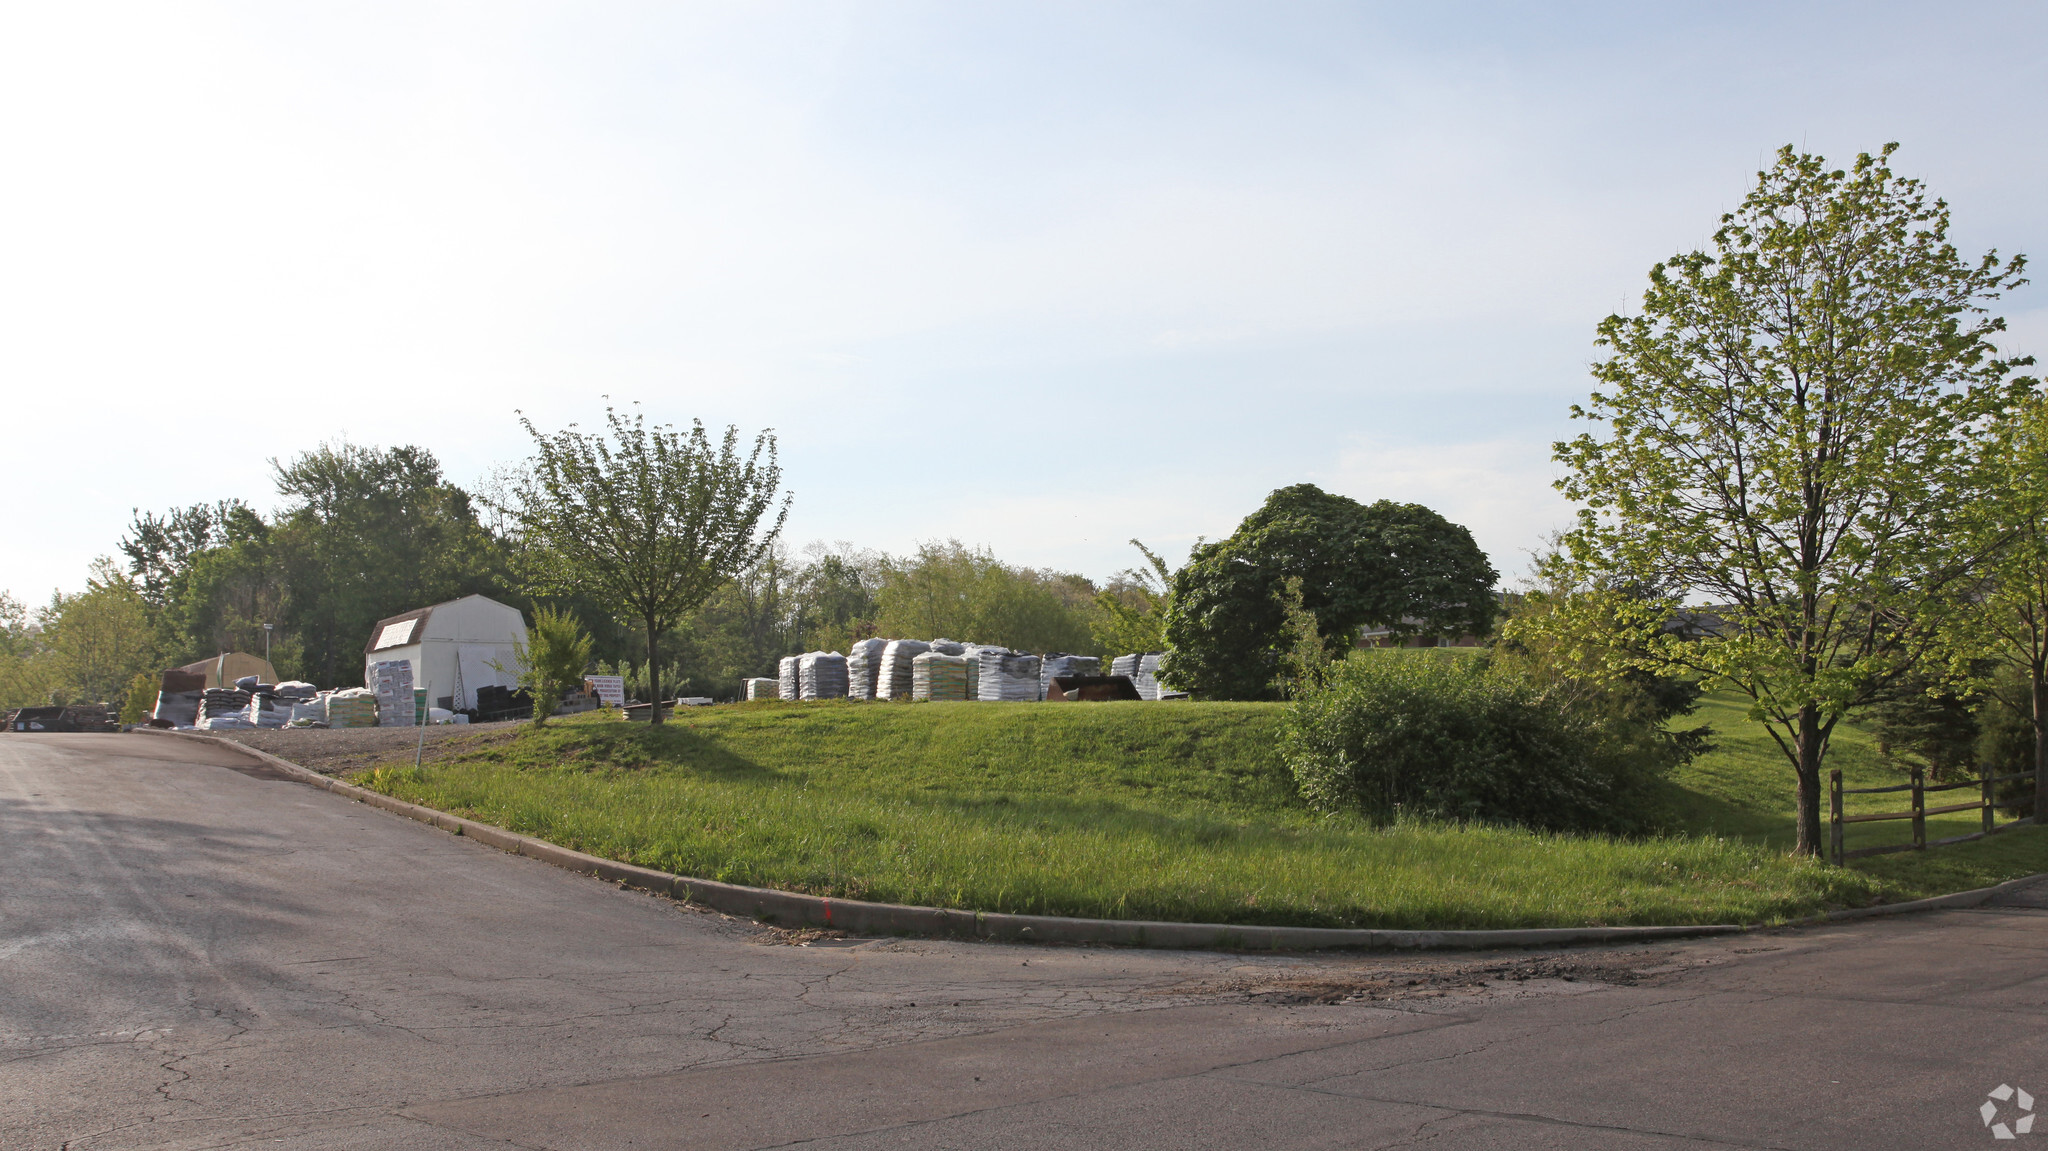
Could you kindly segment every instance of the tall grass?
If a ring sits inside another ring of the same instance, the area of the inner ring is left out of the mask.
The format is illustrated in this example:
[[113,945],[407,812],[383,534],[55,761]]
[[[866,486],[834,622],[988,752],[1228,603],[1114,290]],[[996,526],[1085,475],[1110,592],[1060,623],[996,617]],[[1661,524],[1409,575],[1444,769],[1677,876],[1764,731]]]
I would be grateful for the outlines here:
[[[1839,869],[1786,856],[1777,827],[1789,823],[1788,770],[1773,771],[1739,738],[1687,769],[1669,797],[1696,831],[1641,841],[1408,821],[1377,829],[1354,817],[1317,816],[1301,803],[1277,754],[1281,704],[759,704],[686,713],[665,729],[587,717],[457,748],[419,773],[391,772],[371,781],[378,789],[604,856],[689,875],[844,897],[1008,912],[1351,927],[1490,927],[1763,921],[1924,893],[1927,883],[1908,866]],[[2024,868],[2048,843],[2016,832],[1975,864],[1951,854],[1942,885],[1973,871]]]

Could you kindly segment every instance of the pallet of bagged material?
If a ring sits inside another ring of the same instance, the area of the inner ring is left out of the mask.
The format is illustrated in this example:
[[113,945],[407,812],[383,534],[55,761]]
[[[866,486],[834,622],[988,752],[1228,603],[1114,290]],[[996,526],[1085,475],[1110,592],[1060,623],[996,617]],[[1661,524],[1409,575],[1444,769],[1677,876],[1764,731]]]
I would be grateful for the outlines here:
[[997,647],[987,647],[980,650],[977,686],[978,700],[994,702],[1033,702],[1039,700],[1041,660],[1038,656]]
[[877,676],[876,698],[883,700],[906,700],[911,698],[913,686],[914,658],[930,649],[924,641],[906,640],[889,640],[884,650]]
[[809,652],[798,658],[798,698],[805,700],[840,699],[848,696],[849,680],[846,657],[836,652]]
[[849,686],[848,695],[851,699],[869,701],[875,700],[881,657],[887,645],[887,640],[870,638],[850,644],[847,657]]
[[949,655],[932,650],[913,657],[913,678],[912,699],[923,701],[962,701],[967,700],[968,662],[964,655]]

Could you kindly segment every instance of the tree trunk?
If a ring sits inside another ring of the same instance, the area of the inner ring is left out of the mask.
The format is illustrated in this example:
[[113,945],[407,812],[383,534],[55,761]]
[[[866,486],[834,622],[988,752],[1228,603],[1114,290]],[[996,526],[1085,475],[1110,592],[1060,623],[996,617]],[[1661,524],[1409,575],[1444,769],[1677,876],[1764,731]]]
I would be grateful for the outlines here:
[[2033,678],[2032,689],[2033,717],[2036,744],[2034,774],[2035,794],[2032,814],[2037,824],[2048,825],[2048,682],[2037,673]]
[[1823,852],[1824,839],[1821,818],[1823,799],[1821,792],[1821,725],[1818,705],[1808,703],[1800,711],[1796,738],[1798,790],[1798,824],[1796,853],[1805,856],[1817,856]]
[[650,725],[658,725],[663,722],[661,702],[662,698],[659,677],[658,654],[658,633],[656,629],[656,622],[651,616],[646,619],[648,642],[648,675],[650,715]]

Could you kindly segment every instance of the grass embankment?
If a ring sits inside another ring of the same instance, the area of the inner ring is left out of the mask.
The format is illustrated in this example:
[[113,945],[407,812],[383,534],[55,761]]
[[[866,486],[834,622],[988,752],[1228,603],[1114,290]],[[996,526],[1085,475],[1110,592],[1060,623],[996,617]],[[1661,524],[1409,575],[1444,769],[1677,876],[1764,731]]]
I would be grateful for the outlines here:
[[1847,871],[1791,859],[1777,845],[1789,832],[1789,772],[1759,755],[1739,713],[1712,715],[1725,746],[1675,783],[1673,805],[1699,833],[1636,842],[1412,823],[1382,829],[1306,811],[1277,755],[1278,704],[755,704],[685,712],[663,729],[587,716],[451,749],[421,772],[388,768],[359,781],[408,799],[603,856],[673,872],[840,897],[1022,913],[1355,927],[1485,927],[1760,921],[1974,885],[1980,877],[2037,870],[2043,845],[2016,834],[1990,844],[1948,849],[1939,868],[1881,860]]
[[[1669,800],[1677,825],[1702,834],[1738,837],[1785,852],[1796,842],[1794,782],[1788,761],[1762,726],[1746,719],[1748,702],[1730,693],[1705,698],[1695,721],[1713,725],[1716,748],[1673,777]],[[2048,831],[2024,826],[1975,842],[1851,861],[1848,868],[1870,879],[1875,897],[1891,901],[1975,888],[2048,870]],[[1836,729],[1825,765],[1842,770],[1847,788],[1886,786],[1908,782],[1906,766],[1881,757],[1869,732],[1845,723]],[[1844,845],[1850,849],[1911,841],[1909,821],[1847,824]],[[1928,840],[1978,832],[1982,819],[1975,811],[1926,818]],[[1848,814],[1910,810],[1909,792],[1844,797]],[[1929,808],[1976,799],[1979,792],[1973,787],[1928,795]],[[1999,812],[1999,823],[2012,819],[2011,813]]]

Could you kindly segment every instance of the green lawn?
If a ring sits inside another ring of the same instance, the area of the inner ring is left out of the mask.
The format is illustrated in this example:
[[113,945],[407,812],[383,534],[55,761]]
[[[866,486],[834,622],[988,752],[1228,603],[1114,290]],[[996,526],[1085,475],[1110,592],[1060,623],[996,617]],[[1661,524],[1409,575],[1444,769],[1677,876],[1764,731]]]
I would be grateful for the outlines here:
[[[1697,719],[1715,727],[1715,750],[1675,776],[1669,802],[1681,826],[1702,833],[1737,836],[1787,851],[1795,841],[1794,782],[1789,762],[1761,726],[1746,719],[1747,701],[1728,692],[1704,700]],[[1851,861],[1849,867],[1897,891],[1930,894],[1979,887],[2048,870],[2048,835],[2035,828],[2019,828],[1975,842]],[[1882,759],[1867,731],[1844,723],[1832,739],[1826,767],[1842,769],[1847,788],[1901,785],[1910,778],[1905,767]],[[1911,841],[1908,820],[1846,825],[1845,845],[1850,849]],[[1976,811],[1928,817],[1926,837],[1931,840],[1979,831],[1982,823]],[[1845,797],[1846,813],[1908,810],[1910,793],[1889,794]],[[1928,795],[1929,807],[1972,800],[1978,792],[1969,788]],[[2012,817],[2000,812],[2001,824]]]
[[[689,875],[837,896],[1007,912],[1332,926],[1479,927],[1769,921],[1840,906],[1904,899],[2043,869],[2048,843],[2030,830],[1904,860],[1894,856],[1843,870],[1788,858],[1790,774],[1737,711],[1717,703],[1709,720],[1723,731],[1722,747],[1674,782],[1670,800],[1687,833],[1641,841],[1416,824],[1382,828],[1305,811],[1275,753],[1279,704],[834,704],[755,703],[684,712],[663,730],[590,716],[458,745],[423,770],[385,768],[359,781],[396,795],[604,856]],[[1860,743],[1859,781],[1885,771]]]

